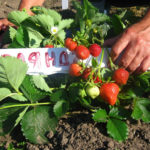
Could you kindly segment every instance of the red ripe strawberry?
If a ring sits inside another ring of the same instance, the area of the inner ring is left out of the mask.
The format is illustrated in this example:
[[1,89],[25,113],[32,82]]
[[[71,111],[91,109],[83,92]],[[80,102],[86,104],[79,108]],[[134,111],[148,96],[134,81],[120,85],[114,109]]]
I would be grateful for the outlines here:
[[87,80],[91,72],[91,68],[86,68],[83,73],[82,76],[83,79]]
[[78,58],[83,60],[88,58],[90,54],[89,49],[86,47],[82,45],[80,45],[76,47],[76,55]]
[[125,85],[126,84],[129,77],[129,72],[122,68],[120,68],[116,70],[113,75],[112,79],[119,85]]
[[96,44],[92,44],[89,48],[89,50],[92,56],[96,57],[100,55],[101,51],[101,48],[98,44],[94,43]]
[[102,85],[100,89],[100,96],[108,103],[113,106],[116,102],[118,93],[119,93],[119,86],[117,84],[113,83],[106,83]]
[[79,64],[72,63],[74,64],[71,64],[69,70],[69,74],[72,76],[76,76],[77,77],[81,75],[81,72],[79,72],[83,69],[82,68]]
[[94,83],[102,83],[102,80],[97,76],[95,80],[95,76],[93,76]]
[[71,38],[67,38],[65,41],[65,45],[70,51],[74,51],[75,50],[77,46],[77,42],[73,41],[73,39]]
[[47,44],[46,46],[45,44],[45,48],[54,48],[54,46],[52,45]]

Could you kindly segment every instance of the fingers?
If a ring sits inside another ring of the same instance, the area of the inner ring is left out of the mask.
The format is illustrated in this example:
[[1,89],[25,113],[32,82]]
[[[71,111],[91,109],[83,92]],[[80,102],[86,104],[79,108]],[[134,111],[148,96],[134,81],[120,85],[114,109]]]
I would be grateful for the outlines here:
[[131,39],[133,33],[131,29],[127,29],[118,40],[114,45],[112,48],[111,53],[111,57],[114,62],[117,58],[118,58],[121,53],[128,45]]
[[148,70],[150,66],[150,56],[146,56],[148,57],[145,57],[141,63],[141,65],[136,69],[135,73],[138,74],[142,73]]
[[138,51],[138,52],[131,62],[127,68],[127,70],[131,73],[133,73],[136,69],[137,71],[137,69],[140,65],[144,59],[144,56],[142,52],[140,51]]
[[125,68],[126,68],[130,69],[128,70],[132,72],[133,71],[138,67],[142,60],[143,55],[143,51],[141,47],[140,45],[139,47],[139,43],[141,42],[135,40],[135,42],[133,39],[133,41],[129,43],[127,47],[125,49],[124,53],[121,58],[119,64],[119,66],[121,66]]
[[0,22],[0,32],[1,30],[5,31],[6,30],[8,26],[15,26],[11,23],[5,18],[6,19],[1,19]]

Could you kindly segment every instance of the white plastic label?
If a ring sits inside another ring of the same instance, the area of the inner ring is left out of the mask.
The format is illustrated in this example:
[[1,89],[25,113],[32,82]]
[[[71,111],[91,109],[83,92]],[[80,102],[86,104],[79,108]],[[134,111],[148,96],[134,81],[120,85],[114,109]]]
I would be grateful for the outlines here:
[[[27,75],[28,74],[32,74],[30,75],[39,74],[48,75],[58,73],[68,73],[69,67],[71,63],[78,61],[74,52],[72,52],[65,48],[27,48],[21,49],[17,48],[19,49],[1,49],[0,52],[0,56],[4,56],[2,57],[9,56],[13,56],[19,58],[17,59],[21,59],[27,63],[28,67]],[[102,67],[107,67],[107,65],[108,57],[106,52],[104,52],[104,56],[103,60]],[[84,60],[87,66],[91,66],[91,61],[92,57],[91,55],[88,59]],[[100,61],[101,55],[98,57],[98,61]]]

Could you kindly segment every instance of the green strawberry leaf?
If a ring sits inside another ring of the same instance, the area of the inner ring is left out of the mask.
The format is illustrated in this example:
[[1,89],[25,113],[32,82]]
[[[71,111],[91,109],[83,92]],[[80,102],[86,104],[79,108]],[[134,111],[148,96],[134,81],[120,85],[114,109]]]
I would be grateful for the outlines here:
[[150,114],[149,116],[150,112],[150,100],[146,98],[137,98],[136,100],[135,98],[134,106],[132,114],[132,118],[138,120],[138,119],[142,119],[144,122],[149,123],[150,121]]
[[18,107],[15,107],[2,109],[2,107],[14,105],[19,104],[17,103],[6,103],[0,106],[0,115],[1,113],[0,118],[0,130],[1,128],[0,133],[0,135],[4,135],[10,133],[13,129],[15,126],[15,122],[18,117],[18,115],[21,111],[22,113],[22,108]]
[[11,91],[7,88],[0,88],[0,101],[1,101],[7,97],[11,95]]
[[11,44],[9,44],[8,48],[25,48],[19,44],[16,39],[16,37]]
[[35,48],[40,47],[40,45],[43,39],[44,39],[43,35],[39,32],[33,29],[34,28],[27,27],[27,30],[29,38],[29,48]]
[[42,76],[38,75],[34,75],[36,76],[32,76],[33,81],[35,85],[37,88],[47,92],[51,92],[51,91],[49,87]]
[[57,35],[61,41],[64,41],[66,36],[66,34],[64,30],[62,30],[58,32]]
[[60,22],[62,18],[60,14],[56,11],[51,9],[47,9],[43,7],[35,6],[36,7],[32,7],[31,10],[33,12],[36,14],[43,14],[51,16],[54,20],[54,23],[56,23]]
[[111,19],[114,31],[116,35],[120,34],[122,31],[123,33],[123,31],[125,27],[124,23],[122,21],[119,16],[115,14],[116,15],[113,15]]
[[69,28],[71,23],[73,22],[73,19],[65,19],[61,21],[60,20],[58,27],[59,32],[60,31],[65,28]]
[[125,122],[122,121],[114,118],[110,118],[107,123],[107,133],[112,137],[114,137],[112,138],[118,141],[123,141],[127,139],[128,135],[128,128]]
[[45,30],[49,32],[51,31],[51,27],[55,26],[54,25],[54,21],[52,17],[44,14],[40,14],[42,15],[37,15],[30,17],[30,21],[35,23],[35,26],[37,24],[38,25],[44,29]]
[[131,114],[130,111],[121,107],[113,107],[110,109],[109,116],[110,117],[111,117],[122,120],[124,119],[128,119],[126,118],[130,117]]
[[25,63],[21,60],[13,57],[7,56],[5,57],[0,57],[0,82],[4,83],[9,84],[17,91],[18,91],[18,89],[24,79],[28,68],[26,63]]
[[50,131],[54,132],[58,121],[56,117],[54,116],[52,107],[48,106],[37,106],[39,107],[35,107],[26,113],[23,117],[21,122],[22,132],[23,130],[23,135],[33,143],[38,144],[43,144],[48,142],[48,139],[46,138],[46,134]]
[[135,88],[129,88],[125,89],[127,91],[123,91],[118,94],[118,98],[121,99],[125,99],[126,100],[136,98],[137,95],[136,94],[137,89]]
[[16,40],[21,46],[25,48],[26,47],[28,47],[29,40],[28,39],[28,35],[26,29],[24,27],[20,26],[17,31],[16,34]]
[[108,68],[103,68],[102,67],[101,72],[102,81],[107,81],[111,76],[112,78],[113,71]]
[[91,114],[93,115],[92,119],[97,122],[106,122],[107,120],[108,115],[107,114],[106,110],[102,109],[98,109],[95,113]]
[[78,100],[83,107],[90,109],[94,109],[96,108],[92,106],[91,103],[91,98],[78,98]]
[[84,20],[80,19],[79,20],[80,30],[83,34],[85,31],[85,27],[86,25]]
[[13,11],[9,13],[8,16],[8,20],[14,24],[18,26],[21,25],[21,21],[22,22],[30,16],[26,13],[28,12],[22,11]]
[[104,39],[107,35],[107,34],[110,29],[110,25],[106,24],[108,23],[104,23],[101,25],[98,26],[100,27],[97,27],[98,32],[101,38]]
[[149,87],[150,83],[149,81],[150,75],[147,76],[147,75],[142,74],[138,76],[137,77],[136,79],[140,82],[140,86],[144,88],[145,89]]
[[68,111],[69,107],[69,103],[67,101],[63,100],[59,101],[55,104],[53,109],[55,110],[53,110],[55,115],[59,118],[62,116]]
[[92,67],[95,67],[93,68],[97,67],[98,63],[97,58],[96,60],[93,56],[92,61]]
[[70,79],[70,78],[69,74],[63,74],[59,73],[61,74],[58,73],[56,74],[50,75],[46,78],[45,79],[47,83],[49,86],[49,87],[54,88],[60,88],[62,84],[63,85],[66,85]]
[[27,111],[29,107],[28,106],[26,107],[25,108],[19,115],[15,122],[14,128],[15,127],[20,123],[20,122]]
[[92,19],[95,15],[95,12],[97,12],[93,9],[89,9],[87,12],[88,19]]
[[131,117],[136,120],[137,120],[141,119],[143,114],[140,108],[136,105],[135,105],[133,109],[133,111]]
[[103,13],[96,13],[94,17],[92,19],[91,17],[92,23],[99,23],[97,24],[102,23],[108,21],[110,21],[110,17],[107,15]]
[[81,95],[81,91],[83,88],[84,90],[83,85],[84,84],[75,82],[71,84],[70,85],[68,88],[69,100],[73,103],[77,101],[78,101],[78,98],[79,100]]
[[58,90],[52,93],[50,97],[50,100],[53,102],[57,102],[63,99],[66,99],[67,96],[65,90],[63,89],[58,89]]
[[46,92],[41,90],[36,87],[33,81],[33,80],[32,76],[28,75],[27,74],[24,80],[21,85],[20,89],[21,89],[25,97],[32,102],[36,102],[40,100],[45,98],[47,95],[47,93]]
[[11,40],[13,41],[16,35],[17,31],[17,30],[10,26],[9,28],[9,32]]
[[17,93],[13,93],[7,88],[0,88],[0,101],[1,101],[6,98],[9,97],[10,97],[16,100],[20,101],[24,102],[22,101],[27,101],[27,99],[23,96]]
[[27,98],[22,95],[21,95],[17,93],[12,93],[12,95],[10,95],[11,98],[15,100],[17,100],[21,102],[29,101],[27,99]]

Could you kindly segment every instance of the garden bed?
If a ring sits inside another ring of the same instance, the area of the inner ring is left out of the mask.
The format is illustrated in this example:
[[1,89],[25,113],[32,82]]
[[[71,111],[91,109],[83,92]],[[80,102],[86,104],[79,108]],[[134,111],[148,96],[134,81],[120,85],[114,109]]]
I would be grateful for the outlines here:
[[[75,150],[73,149],[81,150],[85,149],[86,150],[103,150],[107,149],[108,150],[116,149],[125,150],[123,149],[135,150],[139,149],[140,150],[149,150],[150,144],[150,124],[147,124],[139,121],[131,120],[127,121],[127,123],[129,131],[128,139],[124,142],[120,143],[116,141],[109,137],[108,136],[106,132],[106,127],[103,123],[101,124],[96,123],[91,119],[91,115],[90,112],[82,108],[80,108],[68,113],[59,120],[59,123],[55,135],[51,132],[46,135],[49,139],[49,143],[48,144],[38,145],[33,144],[28,141],[26,141],[20,132],[16,132],[21,128],[19,126],[13,131],[11,135],[8,135],[4,137],[0,137],[0,150],[4,147],[12,147],[12,150],[17,148],[31,150],[49,150],[47,149],[54,150]],[[2,0],[1,5],[0,5],[2,8],[0,14],[1,17],[5,17],[8,13],[8,12],[12,11],[17,8],[20,1],[16,0]],[[60,2],[58,2],[56,6],[54,3],[55,2],[47,1],[46,0],[45,5],[46,7],[53,6],[53,8],[60,10]],[[66,16],[67,14],[72,15],[73,15],[73,11],[69,11],[72,13],[68,13],[69,10],[65,10],[67,11],[64,11],[64,16],[70,18],[70,17]]]
[[[16,130],[12,133],[15,135],[11,136],[1,137],[0,139],[0,143],[6,142],[6,146],[7,146],[11,143],[13,143],[17,148],[21,147],[28,150],[75,150],[73,149],[82,150],[116,150],[114,149],[123,150],[127,149],[130,150],[149,150],[150,144],[150,125],[148,124],[131,120],[127,122],[129,129],[129,134],[128,139],[124,142],[120,143],[116,141],[109,137],[108,136],[106,132],[105,125],[101,124],[96,124],[91,118],[90,113],[86,110],[76,110],[67,115],[66,115],[60,119],[56,132],[55,136],[51,133],[48,133],[47,136],[49,140],[49,144],[37,145],[33,144],[28,141],[24,142],[25,141],[23,137],[24,136],[18,135],[21,133],[17,132],[17,127]],[[22,144],[20,143],[25,142]]]

